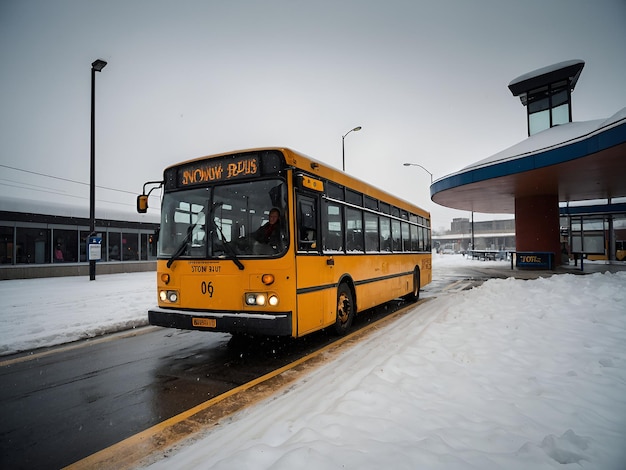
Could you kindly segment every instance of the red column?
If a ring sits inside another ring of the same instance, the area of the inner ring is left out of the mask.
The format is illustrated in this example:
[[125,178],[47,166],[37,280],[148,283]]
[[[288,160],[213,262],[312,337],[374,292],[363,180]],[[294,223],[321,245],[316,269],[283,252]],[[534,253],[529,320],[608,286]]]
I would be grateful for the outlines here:
[[536,195],[515,198],[516,251],[543,252],[554,252],[554,262],[557,267],[561,262],[560,229],[558,194]]

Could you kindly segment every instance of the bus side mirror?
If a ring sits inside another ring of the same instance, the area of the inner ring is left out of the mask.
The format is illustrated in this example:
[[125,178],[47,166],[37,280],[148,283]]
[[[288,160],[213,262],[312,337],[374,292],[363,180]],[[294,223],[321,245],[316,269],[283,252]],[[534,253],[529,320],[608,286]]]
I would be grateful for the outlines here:
[[137,197],[137,212],[140,213],[146,213],[148,208],[148,196],[143,194],[138,196]]

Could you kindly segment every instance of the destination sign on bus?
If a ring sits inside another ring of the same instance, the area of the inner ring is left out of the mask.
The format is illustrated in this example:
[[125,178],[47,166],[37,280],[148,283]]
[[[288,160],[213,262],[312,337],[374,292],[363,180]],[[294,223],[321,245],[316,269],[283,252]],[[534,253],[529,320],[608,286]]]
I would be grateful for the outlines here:
[[237,179],[239,178],[256,176],[260,174],[260,167],[258,155],[246,155],[239,157],[224,159],[205,160],[188,164],[181,167],[178,171],[178,177],[179,187],[190,186]]

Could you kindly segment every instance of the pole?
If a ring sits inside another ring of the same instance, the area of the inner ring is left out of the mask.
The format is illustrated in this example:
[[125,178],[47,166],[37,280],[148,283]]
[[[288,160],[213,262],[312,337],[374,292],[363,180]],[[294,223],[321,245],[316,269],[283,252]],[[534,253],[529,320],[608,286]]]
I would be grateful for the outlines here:
[[[90,237],[95,236],[95,73],[96,71],[100,72],[108,63],[100,59],[99,59],[92,63],[91,74],[91,137],[90,160]],[[96,260],[89,259],[89,271],[90,281],[95,280],[96,278]],[[87,253],[89,256],[89,243],[86,244]]]
[[[92,65],[91,74],[91,139],[90,162],[90,237],[95,236],[95,69]],[[89,275],[91,281],[96,279],[96,261],[89,259]],[[89,250],[89,244],[85,245]]]
[[476,250],[475,249],[474,241],[475,243],[474,235],[474,212],[472,209],[471,214],[471,240],[472,250]]
[[357,126],[346,133],[347,134],[342,135],[342,169],[345,173],[345,137],[351,132],[355,132],[361,130],[362,128],[361,126]]
[[346,172],[345,171],[345,135],[342,135],[342,171]]

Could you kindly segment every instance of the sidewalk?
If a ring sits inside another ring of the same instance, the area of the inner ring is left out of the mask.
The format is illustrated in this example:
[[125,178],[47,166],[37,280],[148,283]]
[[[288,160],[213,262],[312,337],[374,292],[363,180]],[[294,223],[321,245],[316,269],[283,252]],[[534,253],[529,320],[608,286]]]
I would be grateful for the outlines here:
[[560,265],[552,269],[511,268],[511,260],[484,261],[468,258],[461,255],[445,255],[433,254],[433,264],[436,270],[445,269],[469,275],[480,273],[480,277],[487,278],[506,279],[510,277],[517,279],[533,279],[550,277],[556,274],[573,274],[614,273],[626,270],[626,262],[618,261],[584,261],[582,271],[580,261],[576,267],[573,261],[568,264]]
[[[585,260],[581,269],[581,264],[574,265],[573,261],[568,265],[560,265],[551,270],[547,269],[532,269],[511,267],[511,261],[480,261],[467,259],[467,267],[480,272],[486,277],[491,278],[506,278],[513,277],[517,279],[536,279],[541,277],[545,278],[557,274],[571,274],[582,275],[607,272],[614,273],[622,271],[626,271],[626,262],[589,261]],[[454,267],[461,268],[462,263]]]

